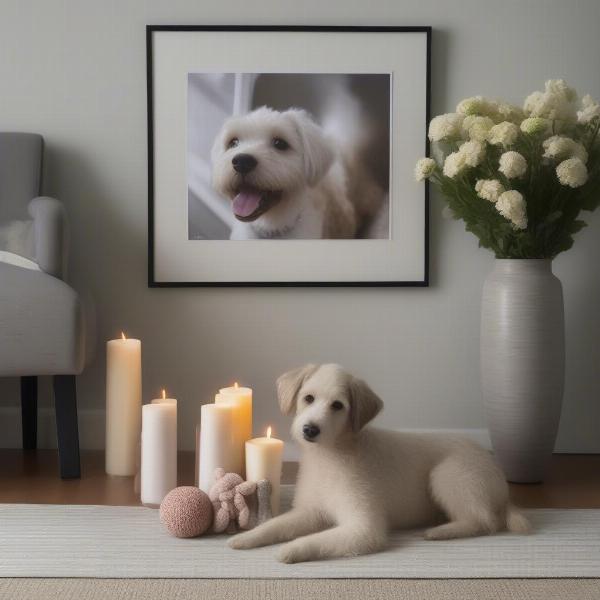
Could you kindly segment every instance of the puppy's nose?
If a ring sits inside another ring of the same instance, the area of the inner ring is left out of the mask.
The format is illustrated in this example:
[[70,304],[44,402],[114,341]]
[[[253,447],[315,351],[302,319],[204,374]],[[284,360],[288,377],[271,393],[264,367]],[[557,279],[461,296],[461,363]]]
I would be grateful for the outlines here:
[[238,154],[233,157],[232,162],[233,168],[239,173],[244,174],[248,173],[254,169],[257,165],[257,161],[255,157],[249,154]]
[[310,423],[303,425],[303,434],[306,439],[312,440],[318,436],[320,432],[320,428],[317,425]]

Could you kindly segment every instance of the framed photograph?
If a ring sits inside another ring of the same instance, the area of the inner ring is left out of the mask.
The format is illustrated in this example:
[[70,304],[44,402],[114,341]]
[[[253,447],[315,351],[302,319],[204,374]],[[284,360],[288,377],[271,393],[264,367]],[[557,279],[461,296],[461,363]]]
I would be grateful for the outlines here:
[[426,130],[429,117],[430,53],[431,31],[430,27],[339,27],[147,26],[149,286],[426,286],[428,282],[428,188],[414,181],[414,163],[428,152]]

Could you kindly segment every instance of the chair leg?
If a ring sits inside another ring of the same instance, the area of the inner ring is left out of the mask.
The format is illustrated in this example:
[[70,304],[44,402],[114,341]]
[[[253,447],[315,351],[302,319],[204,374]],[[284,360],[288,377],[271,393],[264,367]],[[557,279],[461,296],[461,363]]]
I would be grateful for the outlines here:
[[24,376],[20,378],[21,388],[21,401],[22,423],[22,433],[23,449],[29,450],[37,448],[37,376]]
[[60,474],[63,479],[80,477],[80,461],[77,414],[76,393],[76,381],[74,375],[56,375],[53,379],[59,457],[60,465]]

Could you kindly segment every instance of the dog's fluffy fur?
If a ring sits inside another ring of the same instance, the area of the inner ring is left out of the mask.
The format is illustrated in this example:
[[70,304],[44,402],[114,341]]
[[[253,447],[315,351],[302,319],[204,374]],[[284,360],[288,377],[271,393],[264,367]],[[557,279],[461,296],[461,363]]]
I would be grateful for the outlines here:
[[[318,239],[353,238],[366,218],[372,216],[380,205],[383,194],[380,188],[366,175],[364,167],[355,158],[356,152],[340,148],[304,110],[292,109],[282,112],[266,107],[261,107],[246,115],[232,118],[226,121],[216,138],[212,150],[213,186],[217,192],[235,202],[240,193],[248,192],[260,195],[262,204],[256,212],[244,218],[234,212],[236,218],[230,239]],[[246,173],[239,173],[232,162],[240,155],[251,156],[257,164]],[[348,178],[350,173],[361,179],[360,184],[352,184]],[[274,140],[284,140],[286,148],[278,148]]]
[[[234,536],[229,543],[232,548],[243,549],[285,542],[279,553],[279,560],[289,563],[356,555],[378,551],[385,546],[389,530],[427,526],[424,536],[430,541],[488,534],[505,530],[523,533],[530,531],[527,519],[509,503],[508,487],[502,472],[489,453],[479,446],[462,438],[446,435],[402,433],[364,426],[382,409],[382,402],[365,383],[344,371],[339,365],[308,365],[285,374],[277,382],[279,403],[284,414],[296,413],[291,431],[303,450],[293,509],[248,532]],[[305,425],[316,426],[321,432],[311,441],[305,438]]]

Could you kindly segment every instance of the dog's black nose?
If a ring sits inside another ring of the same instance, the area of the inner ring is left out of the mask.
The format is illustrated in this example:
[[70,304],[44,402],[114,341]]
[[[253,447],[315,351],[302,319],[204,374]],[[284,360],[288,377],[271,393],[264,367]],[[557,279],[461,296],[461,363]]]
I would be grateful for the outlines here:
[[233,157],[232,162],[233,168],[239,173],[244,174],[248,173],[254,169],[257,165],[257,161],[255,157],[249,154],[245,154],[241,153],[243,154],[238,154]]
[[305,439],[310,440],[314,440],[318,436],[320,432],[320,428],[316,425],[311,423],[303,425],[303,436],[304,434]]

